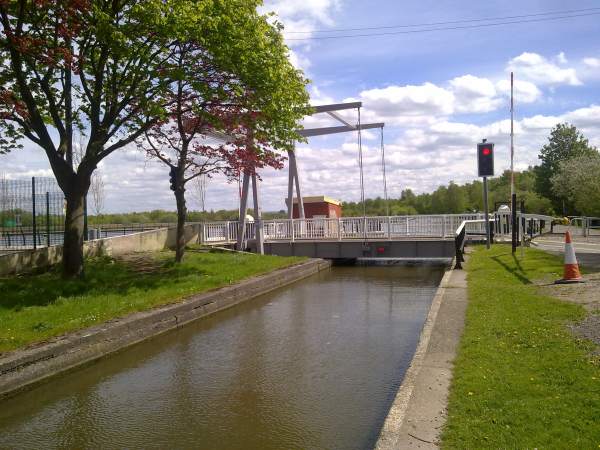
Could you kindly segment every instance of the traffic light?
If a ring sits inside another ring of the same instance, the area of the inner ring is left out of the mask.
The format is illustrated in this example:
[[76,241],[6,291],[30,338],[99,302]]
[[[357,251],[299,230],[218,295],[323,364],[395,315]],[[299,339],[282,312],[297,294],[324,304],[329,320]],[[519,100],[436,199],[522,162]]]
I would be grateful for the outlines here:
[[169,175],[170,179],[170,188],[172,191],[176,191],[177,187],[177,169],[174,167],[172,167],[171,166]]
[[488,177],[494,175],[494,144],[485,142],[477,144],[478,171],[478,177]]

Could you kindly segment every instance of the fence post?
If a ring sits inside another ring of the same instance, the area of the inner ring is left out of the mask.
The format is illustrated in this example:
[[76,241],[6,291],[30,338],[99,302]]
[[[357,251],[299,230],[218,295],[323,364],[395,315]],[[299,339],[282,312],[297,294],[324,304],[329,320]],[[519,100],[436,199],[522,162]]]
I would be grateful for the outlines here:
[[446,234],[446,215],[442,215],[442,238],[445,238]]
[[35,177],[32,177],[32,181],[31,185],[32,189],[32,228],[33,246],[33,250],[37,249],[37,237],[36,210],[35,181]]
[[387,217],[388,236],[388,240],[391,240],[391,219],[389,215]]
[[291,232],[291,241],[294,242],[295,240],[295,234],[294,223],[294,219],[292,218],[288,220],[290,220]]
[[47,247],[49,247],[51,243],[50,234],[50,213],[49,208],[50,206],[49,193],[47,190],[46,195],[46,229],[47,243]]
[[[84,197],[84,241],[88,241],[88,219],[87,214],[88,216],[87,209],[87,193]],[[125,228],[124,226],[123,234],[125,235]]]

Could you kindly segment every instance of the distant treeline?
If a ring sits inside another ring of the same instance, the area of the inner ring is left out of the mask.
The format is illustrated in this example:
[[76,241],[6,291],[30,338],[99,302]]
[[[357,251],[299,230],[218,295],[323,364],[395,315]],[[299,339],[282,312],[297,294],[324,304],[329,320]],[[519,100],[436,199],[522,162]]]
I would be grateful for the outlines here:
[[[369,199],[365,201],[366,214],[370,216],[375,215],[386,215],[388,207],[390,215],[437,214],[458,214],[468,212],[479,212],[483,210],[483,184],[480,180],[460,185],[451,182],[448,186],[441,186],[432,193],[415,194],[412,190],[408,189],[402,191],[400,198],[388,199],[387,207],[383,198]],[[550,200],[541,196],[535,192],[536,177],[532,168],[515,174],[515,184],[518,200],[525,202],[525,210],[530,213],[549,214],[554,214],[554,209]],[[499,177],[490,179],[488,183],[490,210],[497,204],[510,202],[510,172],[506,171]],[[343,202],[343,216],[363,216],[363,208],[361,202]]]
[[[97,216],[88,216],[88,223],[91,225],[114,224],[147,223],[174,223],[178,220],[176,211],[154,210],[147,212],[117,213],[115,214],[101,214]],[[207,211],[203,212],[197,211],[189,211],[187,215],[188,222],[219,221],[237,220],[239,215],[238,210],[218,210],[216,211]],[[280,218],[286,217],[286,211],[280,211],[278,212],[266,212],[262,214],[265,219]],[[248,210],[248,214],[253,214],[252,210]]]
[[[388,200],[390,215],[439,214],[478,212],[483,210],[483,185],[479,180],[459,186],[452,182],[447,186],[441,186],[432,193],[415,194],[409,188],[403,191],[400,198]],[[112,214],[104,214],[89,217],[89,224],[154,223],[176,223],[177,216],[175,211],[154,210],[147,212],[139,212]],[[534,192],[535,176],[531,169],[514,175],[519,200],[524,200],[526,211],[533,213],[554,214],[550,200],[539,196]],[[506,172],[501,176],[489,181],[490,208],[494,208],[496,202],[508,202],[510,198],[510,173]],[[238,220],[238,210],[219,210],[206,212],[192,211],[188,212],[188,222]],[[364,201],[367,215],[387,215],[387,208],[385,202],[381,197]],[[361,216],[363,211],[361,203],[351,202],[343,202],[343,216]],[[276,212],[264,212],[264,219],[287,218],[286,211],[281,210]],[[248,214],[254,214],[249,208]]]

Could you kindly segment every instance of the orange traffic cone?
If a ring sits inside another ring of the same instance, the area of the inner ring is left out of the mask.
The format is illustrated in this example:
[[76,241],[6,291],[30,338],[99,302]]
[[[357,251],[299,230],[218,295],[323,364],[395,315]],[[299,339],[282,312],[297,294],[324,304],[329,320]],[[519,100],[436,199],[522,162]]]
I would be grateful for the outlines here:
[[579,269],[578,263],[576,257],[575,251],[571,240],[571,236],[569,231],[567,231],[565,236],[564,267],[564,274],[563,279],[555,281],[555,284],[561,284],[576,283],[583,282]]

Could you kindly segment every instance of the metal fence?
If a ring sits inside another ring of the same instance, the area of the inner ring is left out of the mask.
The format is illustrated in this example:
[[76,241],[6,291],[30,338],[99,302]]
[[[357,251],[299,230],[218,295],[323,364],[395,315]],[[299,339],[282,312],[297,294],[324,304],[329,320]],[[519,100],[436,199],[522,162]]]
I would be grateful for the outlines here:
[[63,239],[64,221],[64,196],[54,178],[41,178],[35,177],[30,180],[18,180],[0,179],[0,251],[12,251],[61,244]]
[[165,228],[171,228],[177,225],[174,223],[130,223],[126,224],[88,224],[88,240],[102,239],[107,238],[154,230]]

